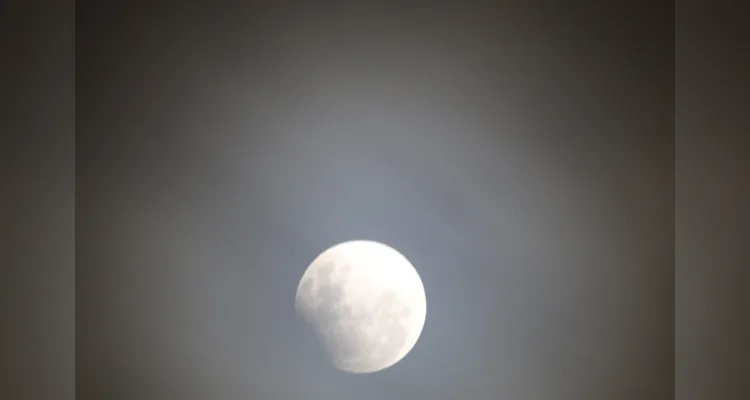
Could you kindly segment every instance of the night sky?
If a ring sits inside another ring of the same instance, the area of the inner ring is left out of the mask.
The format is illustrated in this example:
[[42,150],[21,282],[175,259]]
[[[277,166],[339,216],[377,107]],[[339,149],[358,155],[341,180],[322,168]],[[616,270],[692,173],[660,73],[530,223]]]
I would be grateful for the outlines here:
[[[668,399],[674,397],[674,30],[672,2],[515,1],[487,7],[387,7],[288,7],[192,8],[178,3],[88,7],[77,12],[76,53],[76,122],[76,393],[84,399],[433,400],[481,399],[496,400]],[[415,265],[426,287],[428,312],[423,334],[409,355],[390,369],[371,375],[349,375],[329,367],[294,314],[294,295],[300,277],[314,257],[332,244],[351,239],[373,239],[397,248]]]

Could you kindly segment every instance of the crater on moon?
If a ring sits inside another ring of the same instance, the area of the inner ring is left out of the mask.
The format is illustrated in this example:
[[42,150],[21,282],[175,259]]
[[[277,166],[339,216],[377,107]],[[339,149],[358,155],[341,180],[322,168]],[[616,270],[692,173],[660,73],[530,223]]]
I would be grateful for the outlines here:
[[[341,246],[351,242],[345,242],[324,252],[308,267],[298,287],[296,302],[298,310],[307,323],[312,327],[335,367],[346,371],[362,373],[373,372],[389,367],[404,357],[414,346],[424,324],[425,310],[424,290],[416,271],[407,260],[393,249],[375,242],[366,242],[367,246],[360,252],[344,252]],[[382,250],[388,257],[373,256],[372,250]]]

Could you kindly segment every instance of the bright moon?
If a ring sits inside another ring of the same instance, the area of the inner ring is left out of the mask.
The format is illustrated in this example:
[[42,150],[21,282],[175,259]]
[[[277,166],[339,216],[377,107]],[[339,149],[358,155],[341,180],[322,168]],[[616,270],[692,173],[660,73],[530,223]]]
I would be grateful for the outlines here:
[[426,300],[424,287],[416,270],[402,254],[390,247],[374,241],[357,240],[340,243],[326,250],[313,260],[303,275],[296,291],[295,306],[298,314],[313,328],[335,367],[341,370],[354,373],[372,373],[390,367],[405,357],[415,345],[423,329],[426,315]]

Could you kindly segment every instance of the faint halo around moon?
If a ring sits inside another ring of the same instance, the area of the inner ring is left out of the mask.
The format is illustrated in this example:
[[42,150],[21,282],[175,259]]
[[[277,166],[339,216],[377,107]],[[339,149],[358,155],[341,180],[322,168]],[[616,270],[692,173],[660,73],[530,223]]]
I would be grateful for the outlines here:
[[304,273],[298,286],[295,298],[295,310],[312,328],[334,366],[340,370],[355,373],[370,373],[380,371],[397,363],[409,353],[416,343],[422,331],[426,316],[426,300],[424,287],[416,270],[406,258],[393,248],[378,242],[366,240],[355,240],[337,244],[326,250],[313,260]]

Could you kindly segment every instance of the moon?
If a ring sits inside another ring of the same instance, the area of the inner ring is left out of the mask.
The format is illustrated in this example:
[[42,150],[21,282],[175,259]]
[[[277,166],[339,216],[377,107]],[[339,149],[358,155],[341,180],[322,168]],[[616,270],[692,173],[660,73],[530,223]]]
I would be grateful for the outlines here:
[[413,348],[422,332],[426,316],[426,298],[423,284],[415,268],[402,254],[385,244],[368,240],[355,240],[340,243],[329,248],[312,261],[300,280],[295,297],[295,308],[298,315],[311,326],[334,367],[342,371],[361,374],[377,372],[392,366],[404,358]]

